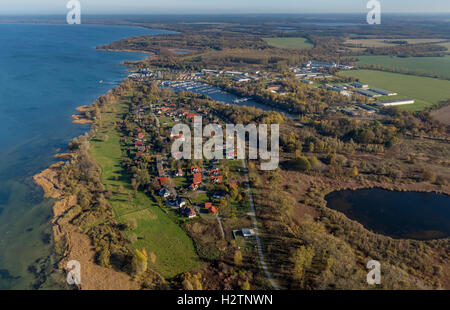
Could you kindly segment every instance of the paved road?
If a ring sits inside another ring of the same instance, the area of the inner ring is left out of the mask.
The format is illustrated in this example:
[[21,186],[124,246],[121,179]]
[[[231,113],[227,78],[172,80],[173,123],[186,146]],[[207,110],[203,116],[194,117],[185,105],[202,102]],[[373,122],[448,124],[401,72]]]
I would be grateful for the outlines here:
[[275,290],[279,290],[280,289],[272,277],[266,263],[264,259],[263,252],[260,239],[259,234],[256,216],[256,212],[251,191],[250,189],[249,182],[248,173],[245,160],[242,160],[245,176],[245,178],[247,186],[247,191],[249,199],[250,207],[251,211],[250,213],[252,217],[256,240],[257,242],[257,248],[259,255],[262,267],[268,279],[272,286]]

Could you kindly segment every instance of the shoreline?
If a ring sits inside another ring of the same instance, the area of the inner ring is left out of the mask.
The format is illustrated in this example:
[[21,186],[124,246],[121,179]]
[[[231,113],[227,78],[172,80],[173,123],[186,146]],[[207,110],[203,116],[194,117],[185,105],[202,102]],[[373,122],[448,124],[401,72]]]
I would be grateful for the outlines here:
[[[53,251],[56,255],[56,259],[57,270],[68,272],[69,270],[65,264],[70,260],[78,260],[82,266],[82,284],[76,287],[81,290],[136,290],[140,289],[139,285],[126,273],[117,271],[112,268],[103,267],[96,263],[96,252],[91,239],[88,235],[81,230],[81,227],[71,224],[65,216],[77,203],[76,195],[65,193],[60,184],[59,175],[61,171],[62,167],[73,160],[76,156],[75,152],[69,150],[63,153],[57,153],[53,155],[57,161],[42,171],[36,174],[32,177],[35,184],[43,190],[43,198],[52,199],[56,200],[52,206],[52,216],[50,220],[53,236]],[[90,104],[80,106],[75,109],[78,113],[72,115],[72,123],[82,125],[90,125],[85,134],[89,134],[95,121],[95,117],[86,115],[86,112],[92,111],[98,99],[111,93],[117,86],[110,89],[105,93],[95,98]],[[126,78],[117,84],[119,85],[124,82]],[[147,54],[141,52],[131,51],[136,53]],[[72,140],[78,137],[73,137]]]
[[[56,199],[52,207],[52,211],[53,215],[50,221],[52,228],[54,244],[54,251],[57,256],[57,265],[59,270],[68,272],[66,264],[68,260],[78,260],[82,266],[82,285],[76,288],[86,290],[136,290],[140,288],[136,282],[132,281],[131,277],[126,273],[117,271],[111,268],[106,268],[101,266],[96,263],[96,252],[90,237],[82,231],[80,227],[70,223],[66,216],[71,209],[77,205],[77,199],[75,195],[64,192],[60,183],[59,174],[66,163],[73,159],[77,155],[73,152],[69,151],[64,153],[57,153],[53,156],[60,161],[51,165],[46,169],[33,176],[34,183],[43,189],[44,193],[44,198]],[[84,112],[92,108],[98,98],[89,105],[84,105],[76,108],[77,111]],[[74,120],[73,123],[82,124],[94,124],[93,120],[86,118]],[[85,132],[90,133],[91,128]]]
[[146,51],[139,51],[127,49],[116,49],[104,48],[96,47],[96,50],[103,51],[120,52],[127,52],[134,53],[147,54],[152,55],[156,54],[154,52]]

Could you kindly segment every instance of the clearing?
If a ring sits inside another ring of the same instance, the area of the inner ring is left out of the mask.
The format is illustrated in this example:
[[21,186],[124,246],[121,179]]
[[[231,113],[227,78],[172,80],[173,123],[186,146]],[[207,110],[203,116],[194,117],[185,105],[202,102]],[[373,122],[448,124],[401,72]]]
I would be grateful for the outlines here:
[[350,71],[340,72],[339,75],[352,77],[356,78],[365,83],[369,84],[369,86],[397,92],[399,96],[389,97],[389,99],[402,98],[408,97],[416,100],[416,103],[411,105],[399,106],[403,110],[415,111],[420,110],[450,98],[450,81],[433,78],[415,76],[371,70],[356,70],[354,71]]
[[308,40],[308,39],[301,37],[294,37],[290,38],[264,38],[264,42],[265,40],[269,45],[277,48],[296,49],[309,49],[313,47],[313,43],[312,45]]

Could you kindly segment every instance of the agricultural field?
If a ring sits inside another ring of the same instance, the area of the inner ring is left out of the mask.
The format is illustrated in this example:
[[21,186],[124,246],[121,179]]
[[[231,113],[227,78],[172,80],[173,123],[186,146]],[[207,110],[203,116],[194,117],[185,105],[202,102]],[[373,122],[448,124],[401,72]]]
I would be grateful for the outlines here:
[[346,44],[361,47],[369,48],[372,47],[384,47],[395,46],[398,44],[387,41],[406,41],[410,44],[421,44],[436,43],[446,41],[442,39],[428,39],[424,38],[412,39],[406,39],[398,38],[394,39],[380,38],[367,38],[365,39],[348,39],[343,43]]
[[277,48],[298,49],[309,49],[313,47],[313,46],[307,39],[302,37],[297,37],[299,38],[264,38],[264,39],[269,45]]
[[446,42],[444,43],[440,43],[437,45],[442,46],[446,48],[447,48],[448,53],[450,56],[450,42]]
[[429,74],[434,73],[440,76],[446,77],[450,78],[450,55],[443,57],[411,57],[407,58],[386,56],[358,56],[359,61],[358,62],[359,65],[379,65],[385,68],[389,69],[393,68],[400,69],[406,69],[412,72]]
[[146,194],[139,191],[134,195],[130,180],[124,173],[121,167],[122,150],[120,144],[120,135],[114,128],[113,123],[117,120],[120,112],[125,112],[127,108],[126,103],[122,102],[113,106],[119,113],[110,111],[103,114],[103,126],[91,142],[91,153],[102,169],[102,181],[107,189],[113,193],[112,197],[108,200],[114,211],[114,219],[121,223],[132,220],[137,222],[136,228],[125,232],[125,237],[130,240],[135,239],[130,244],[131,249],[140,249],[144,248],[149,252],[155,253],[157,260],[151,267],[165,277],[172,277],[180,273],[188,271],[200,266],[200,262],[194,248],[193,242],[181,228],[159,207],[158,203]]
[[370,87],[375,87],[397,92],[398,96],[388,98],[392,99],[400,97],[407,97],[415,99],[416,103],[412,105],[399,106],[401,109],[413,111],[414,110],[420,110],[450,98],[450,81],[432,78],[414,76],[401,74],[370,70],[356,70],[354,71],[339,72],[340,75],[352,77],[356,78],[365,83],[369,84]]

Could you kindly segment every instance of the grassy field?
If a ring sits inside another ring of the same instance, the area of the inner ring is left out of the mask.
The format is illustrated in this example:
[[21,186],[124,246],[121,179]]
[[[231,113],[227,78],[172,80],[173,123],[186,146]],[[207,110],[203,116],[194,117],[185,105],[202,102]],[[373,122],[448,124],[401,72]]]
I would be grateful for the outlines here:
[[365,65],[380,65],[386,68],[394,68],[407,69],[413,72],[422,73],[433,73],[450,78],[450,55],[443,57],[412,57],[406,58],[386,56],[358,56],[358,64]]
[[421,77],[370,70],[358,70],[354,71],[339,72],[340,75],[357,78],[361,81],[367,83],[371,87],[375,87],[397,92],[399,97],[409,97],[415,99],[416,103],[412,105],[399,106],[401,109],[408,110],[419,110],[450,98],[450,81],[431,78]]
[[367,39],[349,39],[344,42],[344,44],[348,44],[357,46],[366,47],[380,47],[397,46],[398,44],[386,42],[384,41],[393,41],[397,40],[402,41],[407,41],[409,45],[410,44],[435,43],[445,41],[442,39],[429,39],[425,38],[413,39],[392,39],[374,38],[371,38]]
[[309,43],[307,39],[302,37],[298,37],[300,38],[264,38],[265,41],[271,46],[278,48],[303,49],[309,49],[313,47],[314,46],[310,43]]
[[[125,232],[127,238],[133,233],[139,239],[129,246],[134,249],[146,248],[147,252],[155,252],[157,259],[156,263],[150,267],[167,277],[172,277],[180,273],[185,272],[197,267],[201,264],[195,251],[192,241],[182,229],[170,219],[148,195],[138,192],[134,198],[129,178],[125,174],[120,164],[122,153],[119,133],[114,129],[113,122],[118,120],[118,113],[108,112],[103,114],[103,127],[97,135],[98,139],[94,138],[91,142],[91,153],[102,168],[102,180],[108,190],[114,192],[113,197],[109,199],[114,211],[115,219],[122,223],[131,218],[136,219],[137,229]],[[126,110],[127,106],[123,102],[113,106],[118,112]],[[124,189],[121,194],[116,192],[121,185]]]

